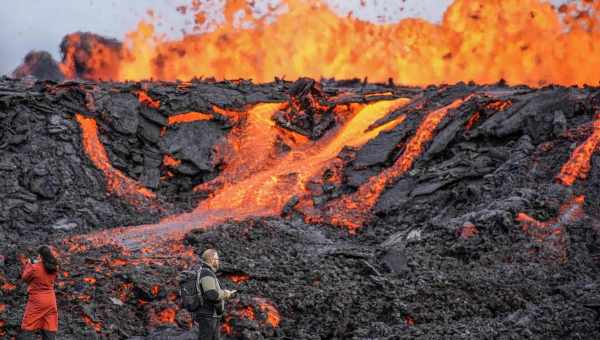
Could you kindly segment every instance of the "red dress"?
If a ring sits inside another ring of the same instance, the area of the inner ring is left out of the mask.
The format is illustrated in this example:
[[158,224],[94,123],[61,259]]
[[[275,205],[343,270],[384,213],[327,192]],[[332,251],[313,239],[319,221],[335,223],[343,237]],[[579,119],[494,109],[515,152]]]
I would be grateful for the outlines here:
[[56,332],[58,328],[58,313],[54,288],[54,284],[57,274],[48,274],[45,270],[42,263],[40,262],[33,264],[27,263],[22,274],[22,278],[28,285],[28,300],[21,326],[22,330],[31,331],[43,330]]

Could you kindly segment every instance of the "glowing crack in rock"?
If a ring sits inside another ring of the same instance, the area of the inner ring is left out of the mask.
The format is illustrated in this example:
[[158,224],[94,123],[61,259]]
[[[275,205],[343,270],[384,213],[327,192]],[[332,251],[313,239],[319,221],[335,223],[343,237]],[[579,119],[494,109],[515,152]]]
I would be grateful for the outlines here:
[[597,114],[593,122],[593,133],[585,142],[577,147],[573,152],[568,162],[563,165],[560,172],[556,177],[558,181],[567,186],[573,185],[577,179],[586,179],[591,167],[591,157],[598,147],[600,140],[600,114]]
[[544,243],[551,240],[552,250],[557,253],[560,260],[565,261],[567,256],[566,237],[566,227],[571,224],[580,220],[584,215],[583,205],[585,201],[585,196],[575,196],[562,205],[557,217],[548,221],[539,221],[524,213],[519,213],[516,217],[516,221],[520,222],[524,232],[532,237],[539,243]]
[[77,113],[75,117],[82,131],[82,139],[83,147],[85,152],[96,168],[102,171],[105,177],[108,192],[124,199],[135,206],[144,206],[154,204],[156,196],[152,191],[125,175],[120,171],[114,168],[111,164],[105,149],[99,138],[97,124],[94,118],[84,116]]

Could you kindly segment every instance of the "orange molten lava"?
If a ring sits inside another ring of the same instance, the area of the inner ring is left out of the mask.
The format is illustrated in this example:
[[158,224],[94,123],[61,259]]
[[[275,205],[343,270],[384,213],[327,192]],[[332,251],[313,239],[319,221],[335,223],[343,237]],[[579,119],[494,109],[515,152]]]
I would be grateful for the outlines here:
[[255,315],[254,310],[251,306],[247,306],[247,307],[241,309],[237,311],[239,316],[247,319],[254,320],[255,320]]
[[91,285],[95,284],[96,283],[96,279],[92,277],[85,277],[84,276],[83,281]]
[[110,265],[114,267],[124,266],[128,264],[128,260],[124,259],[116,258],[111,260]]
[[180,114],[168,117],[168,124],[171,125],[182,123],[197,121],[207,121],[213,119],[212,115],[204,113],[196,112],[189,112],[181,114]]
[[157,100],[155,100],[149,96],[147,92],[143,90],[139,90],[135,92],[137,93],[139,102],[143,104],[156,109],[160,108],[161,103]]
[[[403,153],[396,161],[392,167],[386,169],[376,176],[372,177],[353,194],[331,203],[326,208],[326,212],[325,221],[336,225],[348,227],[352,231],[362,226],[370,215],[370,211],[385,188],[391,184],[397,179],[411,169],[415,161],[422,153],[427,143],[431,140],[438,125],[446,116],[450,110],[458,108],[472,96],[463,99],[459,99],[444,107],[429,113],[427,115],[418,128],[415,134],[408,142]],[[318,222],[324,219],[320,216],[311,216],[307,219]]]
[[478,110],[477,112],[473,113],[465,125],[465,130],[471,130],[474,125],[479,121],[481,114]]
[[535,237],[537,240],[542,241],[549,236],[553,234],[562,234],[564,225],[579,220],[583,215],[583,206],[585,198],[584,196],[577,196],[561,206],[559,216],[556,218],[545,222],[541,222],[524,213],[519,213],[516,218],[516,220],[522,223],[525,232]]
[[85,294],[76,294],[77,299],[83,302],[89,303],[92,299],[93,298],[89,295]]
[[239,284],[248,280],[249,280],[250,276],[246,274],[232,274],[227,276],[228,279],[237,284]]
[[127,200],[135,206],[147,203],[155,198],[155,194],[113,167],[110,162],[107,153],[98,136],[98,129],[96,121],[92,118],[77,114],[76,118],[82,130],[82,139],[84,150],[94,165],[104,173],[106,179],[108,191]]
[[5,282],[0,288],[3,292],[7,293],[12,291],[16,289],[16,287],[15,285],[10,283],[11,282]]
[[127,301],[127,298],[129,294],[133,287],[133,284],[131,283],[127,283],[121,285],[118,290],[119,299],[124,302]]
[[160,285],[155,285],[151,287],[151,293],[153,296],[157,296],[159,294],[160,290]]
[[173,308],[166,308],[158,313],[158,319],[160,323],[165,324],[175,324],[177,311]]
[[[294,195],[305,201],[311,198],[306,186],[313,178],[321,176],[327,167],[335,163],[337,156],[344,147],[360,147],[383,131],[391,129],[404,121],[405,116],[401,115],[394,120],[379,126],[370,127],[376,122],[409,102],[405,97],[366,104],[353,104],[337,106],[336,115],[342,121],[339,127],[333,129],[316,141],[311,141],[307,138],[278,126],[271,117],[279,110],[285,109],[288,105],[279,103],[257,104],[246,112],[215,111],[232,119],[243,117],[228,137],[228,146],[223,148],[226,166],[217,178],[194,189],[211,191],[211,196],[202,202],[195,210],[190,213],[164,218],[158,225],[144,225],[132,228],[123,228],[97,233],[86,238],[95,244],[116,243],[127,246],[143,243],[156,237],[178,238],[192,229],[218,223],[230,218],[242,219],[251,216],[278,215]],[[291,151],[279,152],[276,145],[279,140],[283,140],[291,146]],[[75,249],[82,248],[77,242],[70,246]]]
[[0,304],[0,313],[4,313],[7,309],[6,305],[4,304]]
[[539,242],[543,242],[551,238],[555,251],[557,251],[561,260],[566,260],[566,226],[581,219],[584,215],[583,205],[586,198],[583,195],[574,197],[562,205],[560,209],[559,216],[548,221],[543,222],[539,221],[524,213],[520,213],[516,216],[516,220],[521,223],[524,232],[534,238]]
[[292,151],[280,158],[275,158],[273,148],[277,134],[273,130],[280,130],[270,118],[277,110],[281,108],[281,104],[259,104],[248,113],[247,126],[242,137],[233,145],[236,149],[233,159],[229,160],[220,179],[224,178],[227,185],[215,192],[213,196],[202,202],[195,211],[199,212],[213,210],[228,210],[233,212],[236,218],[252,215],[271,214],[278,214],[292,196],[304,194],[306,183],[315,176],[320,174],[333,158],[334,159],[345,146],[359,147],[383,131],[393,128],[404,120],[404,115],[391,122],[370,130],[367,127],[394,110],[408,103],[409,99],[400,99],[383,101],[367,105],[354,105],[349,108],[352,112],[351,118],[340,129],[317,141],[298,146]]
[[233,329],[231,325],[226,320],[221,326],[221,327],[220,331],[228,335],[232,335],[233,331]]
[[262,311],[266,313],[267,317],[265,322],[272,327],[278,327],[281,319],[280,315],[278,311],[272,303],[263,298],[254,298],[257,302],[259,307]]
[[[170,40],[156,33],[153,24],[141,21],[136,30],[127,34],[120,54],[93,42],[91,54],[82,53],[82,48],[74,41],[66,53],[61,69],[71,78],[76,74],[74,59],[90,59],[84,63],[93,69],[84,75],[92,79],[139,80],[143,79],[184,80],[202,76],[213,76],[220,79],[250,78],[261,82],[270,81],[275,76],[284,76],[288,79],[296,79],[302,76],[348,78],[368,76],[370,80],[387,81],[391,76],[397,83],[417,85],[448,83],[473,80],[479,83],[489,83],[504,79],[513,84],[522,83],[537,86],[543,83],[566,84],[597,84],[600,79],[600,55],[597,50],[600,33],[598,29],[598,2],[582,1],[588,12],[579,13],[565,5],[559,12],[544,0],[454,0],[439,24],[419,19],[408,19],[392,24],[377,24],[338,14],[322,2],[313,0],[284,0],[269,13],[259,18],[253,16],[252,1],[227,0],[225,5],[224,22],[205,33],[189,34],[178,40]],[[201,6],[195,16],[198,26],[204,26],[208,12]],[[68,39],[76,40],[79,35],[73,34]]]
[[93,329],[97,332],[101,332],[102,328],[102,324],[99,322],[94,321],[92,318],[85,314],[82,315],[84,321],[89,327]]
[[591,167],[590,161],[593,154],[597,148],[600,142],[600,114],[597,114],[593,123],[593,133],[586,141],[574,150],[568,162],[563,165],[560,172],[557,176],[557,180],[567,186],[572,186],[577,179],[586,179]]

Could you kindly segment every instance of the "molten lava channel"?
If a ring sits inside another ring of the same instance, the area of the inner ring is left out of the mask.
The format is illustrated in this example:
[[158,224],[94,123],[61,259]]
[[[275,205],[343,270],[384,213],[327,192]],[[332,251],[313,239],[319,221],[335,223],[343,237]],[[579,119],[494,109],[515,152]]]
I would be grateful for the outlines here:
[[[117,229],[101,232],[90,236],[96,243],[115,242],[127,246],[138,246],[156,238],[176,238],[182,236],[191,229],[207,226],[230,218],[241,219],[251,216],[263,216],[278,215],[286,203],[294,196],[308,199],[309,195],[305,186],[309,180],[321,174],[324,170],[336,157],[345,146],[359,147],[382,132],[391,129],[404,121],[405,116],[401,116],[383,125],[371,129],[365,128],[370,126],[393,111],[407,104],[411,100],[404,98],[364,104],[352,104],[347,106],[349,119],[343,125],[317,141],[310,141],[304,137],[298,138],[299,142],[288,153],[280,154],[275,151],[277,137],[290,132],[277,126],[271,118],[277,111],[283,109],[286,105],[276,103],[258,104],[248,110],[244,125],[232,133],[229,143],[232,151],[220,176],[211,183],[206,183],[202,187],[211,187],[215,182],[217,189],[192,212],[163,219],[159,224]],[[92,124],[93,121],[78,115],[80,123]],[[86,147],[86,152],[97,152],[98,145],[92,143],[94,148]],[[95,161],[102,165],[103,169],[108,167],[102,162]]]
[[124,199],[135,206],[146,205],[153,203],[156,196],[153,192],[125,175],[120,171],[114,168],[111,164],[105,149],[99,138],[97,124],[94,118],[84,116],[77,113],[75,117],[82,131],[82,139],[83,147],[85,152],[96,168],[102,171],[106,179],[108,191]]
[[586,179],[591,167],[591,158],[596,149],[597,149],[600,142],[600,113],[598,113],[594,119],[593,124],[593,133],[585,142],[577,147],[573,152],[568,162],[564,164],[556,178],[563,184],[567,186],[573,185],[578,178],[582,180]]
[[472,96],[462,99],[458,99],[446,106],[437,110],[428,113],[418,128],[414,136],[410,139],[405,147],[403,154],[396,161],[392,167],[386,169],[379,174],[370,178],[367,182],[360,186],[358,190],[353,194],[342,198],[329,204],[326,208],[326,214],[323,216],[319,215],[311,216],[310,220],[314,222],[319,222],[323,221],[337,225],[347,227],[351,230],[355,230],[363,225],[370,216],[371,210],[384,190],[401,176],[411,169],[415,161],[422,153],[427,143],[431,140],[438,125],[446,116],[450,110],[457,109]]

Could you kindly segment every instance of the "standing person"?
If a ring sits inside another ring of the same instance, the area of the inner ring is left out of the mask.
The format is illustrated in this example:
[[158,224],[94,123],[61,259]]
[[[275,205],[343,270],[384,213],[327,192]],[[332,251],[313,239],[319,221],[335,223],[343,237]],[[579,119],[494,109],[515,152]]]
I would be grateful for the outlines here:
[[220,340],[219,328],[220,324],[219,321],[224,312],[224,301],[232,297],[235,291],[224,290],[220,288],[220,284],[215,274],[219,267],[219,257],[217,251],[213,249],[206,249],[202,255],[202,269],[200,275],[200,283],[201,291],[204,301],[203,305],[195,312],[195,319],[199,327],[199,340]]
[[22,276],[22,280],[26,282],[28,286],[28,300],[21,326],[23,333],[31,335],[40,331],[43,340],[54,340],[58,327],[58,314],[54,287],[54,283],[57,276],[58,263],[49,246],[41,246],[38,250],[39,255],[35,261],[26,260]]

